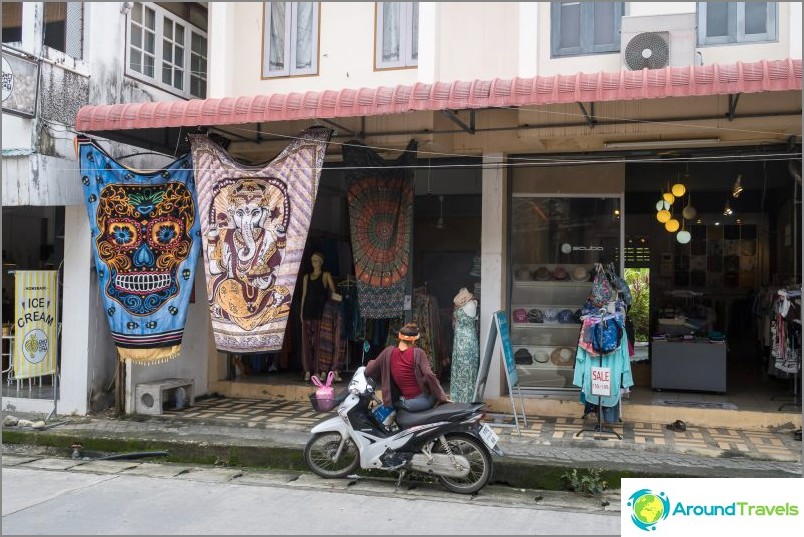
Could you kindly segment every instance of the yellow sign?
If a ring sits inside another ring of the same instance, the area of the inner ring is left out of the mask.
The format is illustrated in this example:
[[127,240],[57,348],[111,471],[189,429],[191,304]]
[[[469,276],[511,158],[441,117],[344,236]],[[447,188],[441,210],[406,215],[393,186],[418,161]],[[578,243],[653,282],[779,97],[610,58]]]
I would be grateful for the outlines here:
[[58,291],[56,271],[34,271],[18,270],[15,274],[15,284],[14,369],[14,378],[30,378],[56,373],[58,311],[57,307]]

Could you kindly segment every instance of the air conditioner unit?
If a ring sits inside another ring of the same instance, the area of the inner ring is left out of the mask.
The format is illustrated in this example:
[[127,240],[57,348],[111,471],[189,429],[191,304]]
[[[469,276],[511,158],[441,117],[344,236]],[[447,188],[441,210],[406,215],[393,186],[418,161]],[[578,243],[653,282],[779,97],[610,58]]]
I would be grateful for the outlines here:
[[696,13],[641,16],[627,16],[622,18],[621,29],[621,65],[624,70],[658,69],[670,66],[687,66],[696,64],[696,52],[695,48],[696,38]]

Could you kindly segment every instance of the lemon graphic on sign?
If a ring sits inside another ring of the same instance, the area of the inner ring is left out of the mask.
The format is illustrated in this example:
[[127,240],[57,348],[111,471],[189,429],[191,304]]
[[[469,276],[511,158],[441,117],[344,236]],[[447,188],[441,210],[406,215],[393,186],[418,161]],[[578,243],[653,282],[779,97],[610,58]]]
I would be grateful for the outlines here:
[[24,336],[22,348],[25,359],[32,364],[36,364],[44,360],[48,350],[48,338],[44,331],[40,329],[33,329]]
[[633,523],[641,529],[646,531],[655,529],[655,524],[668,517],[670,507],[670,503],[665,493],[661,492],[657,494],[647,489],[642,489],[631,495],[627,504],[632,508],[631,518]]

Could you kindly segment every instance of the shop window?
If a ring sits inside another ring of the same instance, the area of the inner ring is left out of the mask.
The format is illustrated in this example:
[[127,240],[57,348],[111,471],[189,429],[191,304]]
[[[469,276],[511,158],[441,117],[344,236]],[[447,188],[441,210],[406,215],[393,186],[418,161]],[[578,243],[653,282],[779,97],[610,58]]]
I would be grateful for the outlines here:
[[206,97],[207,37],[205,31],[159,5],[153,4],[134,3],[128,15],[128,57],[126,73],[134,77],[181,96],[202,98]]
[[621,197],[582,196],[562,197],[513,191],[510,206],[510,239],[508,277],[510,283],[509,316],[511,320],[510,337],[514,352],[518,352],[517,371],[520,384],[523,388],[560,393],[564,390],[575,390],[573,382],[573,359],[577,351],[580,315],[591,289],[596,263],[613,263],[620,273],[621,231],[620,213],[622,202]]
[[318,35],[320,7],[318,2],[264,2],[263,54],[263,77],[279,77],[318,74]]
[[43,35],[43,45],[58,50],[74,58],[82,58],[83,44],[83,2],[45,2],[43,14],[44,18]]
[[18,43],[22,41],[22,2],[3,2],[2,13],[2,43]]
[[775,41],[777,37],[777,2],[697,2],[698,46],[711,45]]
[[418,65],[419,13],[419,2],[378,2],[376,6],[375,61],[375,68],[380,69],[410,67],[414,67]]
[[551,2],[551,49],[553,57],[584,55],[602,53],[616,52],[620,50],[620,34],[621,20],[624,10],[622,2]]

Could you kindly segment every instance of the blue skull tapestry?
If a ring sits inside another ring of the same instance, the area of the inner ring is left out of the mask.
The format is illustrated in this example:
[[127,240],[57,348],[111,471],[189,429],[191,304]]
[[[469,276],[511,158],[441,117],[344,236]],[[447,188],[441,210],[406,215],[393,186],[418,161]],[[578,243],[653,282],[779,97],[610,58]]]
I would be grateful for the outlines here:
[[106,315],[120,360],[145,365],[164,362],[179,356],[200,245],[200,228],[197,215],[194,176],[189,154],[179,158],[163,169],[153,172],[136,171],[117,162],[92,140],[80,135],[77,140],[81,177],[91,232],[93,254]]
[[347,195],[359,310],[363,318],[395,318],[403,314],[406,279],[408,274],[413,220],[413,169],[417,155],[417,143],[412,139],[403,154],[394,161],[385,161],[372,149],[358,142],[346,143],[342,149],[347,181]]
[[240,353],[281,351],[292,298],[310,224],[326,148],[332,133],[331,129],[313,128],[304,132],[269,163],[252,166],[239,164],[217,143],[203,135],[189,135],[193,161],[197,169],[199,203],[208,298],[215,342],[219,350]]

